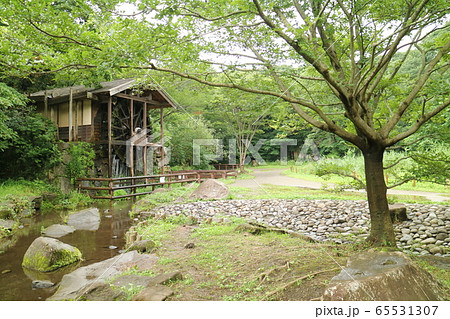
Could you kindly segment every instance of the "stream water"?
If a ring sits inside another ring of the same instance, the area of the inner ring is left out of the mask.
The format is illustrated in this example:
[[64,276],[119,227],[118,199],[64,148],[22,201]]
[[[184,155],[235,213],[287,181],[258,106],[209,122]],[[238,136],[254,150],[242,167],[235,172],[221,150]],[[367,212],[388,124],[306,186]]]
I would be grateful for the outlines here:
[[[49,273],[32,272],[22,268],[21,264],[24,254],[34,239],[40,236],[42,227],[47,227],[53,224],[63,224],[64,219],[68,212],[54,212],[40,213],[27,220],[22,221],[24,227],[18,230],[11,239],[12,245],[0,257],[0,300],[19,300],[23,301],[44,300],[55,293],[56,287],[37,289],[32,288],[32,280],[49,280],[56,284],[61,280],[62,276],[74,270],[78,267],[84,266],[116,256],[125,244],[123,236],[130,226],[129,210],[131,209],[131,202],[119,202],[114,205],[96,205],[101,215],[101,222],[98,231],[87,231],[77,230],[71,234],[57,238],[63,242],[75,246],[82,252],[84,260],[79,263],[69,266],[55,272]],[[111,246],[118,247],[113,250]]]

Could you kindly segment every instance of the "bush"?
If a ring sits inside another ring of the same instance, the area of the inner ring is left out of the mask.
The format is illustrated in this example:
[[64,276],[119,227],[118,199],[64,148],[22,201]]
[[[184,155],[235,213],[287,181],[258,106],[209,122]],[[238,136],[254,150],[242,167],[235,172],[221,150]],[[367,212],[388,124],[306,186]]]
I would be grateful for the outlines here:
[[167,120],[167,127],[165,136],[169,141],[168,145],[171,147],[171,158],[170,165],[173,166],[192,167],[195,169],[206,169],[210,168],[208,159],[204,155],[208,153],[215,153],[215,146],[201,146],[201,153],[200,164],[194,166],[193,151],[193,143],[195,139],[213,139],[213,130],[207,127],[206,123],[201,116],[197,116],[179,113],[175,113],[170,115]]
[[65,174],[66,172],[66,177],[70,179],[72,183],[78,178],[84,177],[88,177],[90,175],[90,171],[94,166],[95,153],[91,144],[85,142],[71,143],[68,150],[68,154],[71,159],[66,165]]
[[2,168],[0,172],[0,179],[17,178],[35,179],[43,176],[46,172],[60,161],[61,156],[56,144],[56,128],[52,122],[44,118],[42,115],[34,113],[31,107],[27,106],[27,101],[26,97],[3,83],[0,83],[0,164]]
[[33,179],[42,177],[50,169],[60,162],[61,155],[57,147],[56,137],[55,139],[56,128],[51,121],[44,118],[40,115],[29,112],[20,112],[16,110],[6,111],[8,119],[7,125],[14,133],[15,137],[3,140],[5,148],[0,153],[0,162],[2,166],[0,173],[0,179],[17,178]]

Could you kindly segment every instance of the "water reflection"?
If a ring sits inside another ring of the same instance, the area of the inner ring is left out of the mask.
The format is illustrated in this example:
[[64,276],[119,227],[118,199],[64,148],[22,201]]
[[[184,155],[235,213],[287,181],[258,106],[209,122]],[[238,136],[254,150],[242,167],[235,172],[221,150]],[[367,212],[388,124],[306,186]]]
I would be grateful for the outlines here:
[[[123,237],[124,232],[129,228],[131,222],[128,213],[131,207],[131,202],[120,202],[113,206],[107,204],[98,206],[101,216],[100,228],[96,231],[87,231],[79,230],[57,239],[76,247],[83,253],[83,261],[77,264],[68,266],[54,272],[44,274],[22,269],[21,263],[25,252],[35,238],[39,237],[42,229],[54,224],[63,223],[67,214],[59,212],[49,213],[35,216],[29,220],[24,228],[18,230],[13,237],[9,239],[8,247],[0,248],[6,252],[0,256],[0,300],[44,300],[55,292],[55,287],[40,289],[32,289],[31,281],[36,280],[48,280],[56,283],[60,281],[63,275],[72,271],[80,266],[84,266],[116,256],[125,243]],[[110,246],[119,247],[111,250]],[[1,273],[6,270],[11,270],[7,273]]]

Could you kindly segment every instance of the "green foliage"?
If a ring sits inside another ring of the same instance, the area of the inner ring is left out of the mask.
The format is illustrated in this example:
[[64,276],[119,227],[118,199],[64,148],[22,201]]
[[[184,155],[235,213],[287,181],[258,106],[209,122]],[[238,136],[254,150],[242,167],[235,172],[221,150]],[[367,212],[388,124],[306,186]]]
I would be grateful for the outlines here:
[[7,237],[11,234],[11,230],[8,229],[2,226],[0,226],[0,239],[5,238],[3,237]]
[[[237,163],[243,164],[247,157],[248,143],[251,143],[255,136],[264,134],[271,115],[276,106],[276,99],[268,97],[259,96],[234,90],[221,88],[211,89],[211,95],[209,103],[204,107],[205,111],[205,116],[212,125],[219,130],[221,137],[229,139],[231,138],[236,140],[237,152]],[[256,76],[248,75],[245,77],[249,82],[256,83],[260,83],[265,80]],[[227,141],[224,141],[227,150],[225,160],[226,160],[230,151]],[[263,136],[259,138],[267,138]]]
[[0,82],[0,152],[4,150],[8,147],[8,141],[12,139],[17,137],[16,133],[12,128],[7,125],[8,115],[5,111],[15,108],[21,108],[25,107],[27,101],[26,97],[15,90],[11,88],[4,83]]
[[85,207],[93,203],[93,199],[89,197],[89,195],[77,192],[78,191],[73,191],[68,194],[60,194],[58,200],[55,204],[51,204],[47,206],[49,207],[51,206],[58,209],[64,209],[71,210],[75,209],[79,207]]
[[0,161],[2,168],[0,172],[0,179],[17,178],[22,177],[28,179],[32,179],[43,176],[46,172],[60,161],[60,153],[57,148],[55,136],[56,128],[52,122],[44,118],[40,115],[32,112],[31,108],[26,106],[27,99],[16,91],[11,88],[7,87],[4,83],[0,83]]
[[43,182],[39,181],[29,181],[21,179],[16,180],[7,180],[0,183],[0,202],[5,201],[8,196],[36,196],[41,193],[45,191],[48,187],[48,183]]
[[71,180],[72,184],[77,178],[86,177],[90,176],[90,170],[92,170],[94,166],[95,153],[93,147],[90,143],[83,142],[71,143],[68,150],[68,154],[71,160],[66,164],[65,175]]
[[200,155],[201,153],[200,163],[194,166],[193,147],[195,139],[204,139],[213,140],[213,130],[208,127],[206,122],[202,116],[184,113],[178,112],[180,113],[174,113],[167,117],[166,122],[166,128],[165,135],[168,140],[168,145],[170,149],[171,158],[170,165],[180,165],[184,167],[190,166],[196,169],[203,169],[208,168],[209,160],[204,156],[215,152],[215,146],[201,146]]
[[20,213],[26,211],[32,212],[32,203],[31,203],[29,198],[25,196],[15,195],[10,194],[6,196],[6,201],[8,201],[11,205],[12,203],[11,210],[11,214],[10,218],[14,219],[18,218]]
[[153,220],[149,220],[149,226],[143,225],[136,229],[139,234],[142,235],[142,239],[149,239],[153,241],[157,247],[161,246],[163,241],[169,237],[171,231],[180,225],[186,224],[187,220],[186,216],[182,215],[179,216],[171,215],[164,219]]
[[[448,175],[444,173],[450,171],[450,150],[446,144],[439,143],[427,144],[428,148],[418,147],[413,150],[397,151],[390,151],[385,153],[384,158],[384,170],[386,181],[388,187],[397,187],[412,181],[420,182],[419,181],[445,185],[448,185]],[[364,162],[362,156],[357,156],[349,152],[346,156],[339,158],[324,158],[318,161],[314,166],[314,174],[326,179],[332,179],[332,183],[342,189],[347,188],[365,188]],[[343,177],[342,179],[331,178],[333,175]],[[431,186],[427,186],[425,190],[432,190]]]
[[448,143],[434,143],[424,148],[410,152],[412,153],[411,157],[415,163],[410,168],[410,174],[418,180],[423,180],[440,184],[447,185],[450,183],[448,172],[450,172],[450,148]]
[[325,158],[318,161],[315,166],[315,174],[322,177],[326,178],[330,175],[337,175],[346,177],[346,179],[339,183],[334,183],[341,189],[350,188],[365,189],[364,168],[364,164],[361,157],[357,157],[353,154],[349,154],[342,158]]

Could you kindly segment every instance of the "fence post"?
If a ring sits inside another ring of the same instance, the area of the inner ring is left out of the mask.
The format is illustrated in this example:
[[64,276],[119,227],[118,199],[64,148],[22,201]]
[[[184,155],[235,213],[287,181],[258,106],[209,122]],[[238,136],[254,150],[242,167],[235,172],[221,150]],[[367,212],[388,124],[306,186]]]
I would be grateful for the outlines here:
[[112,179],[109,179],[108,186],[109,188],[110,200],[113,200],[114,194],[113,186],[114,186]]

